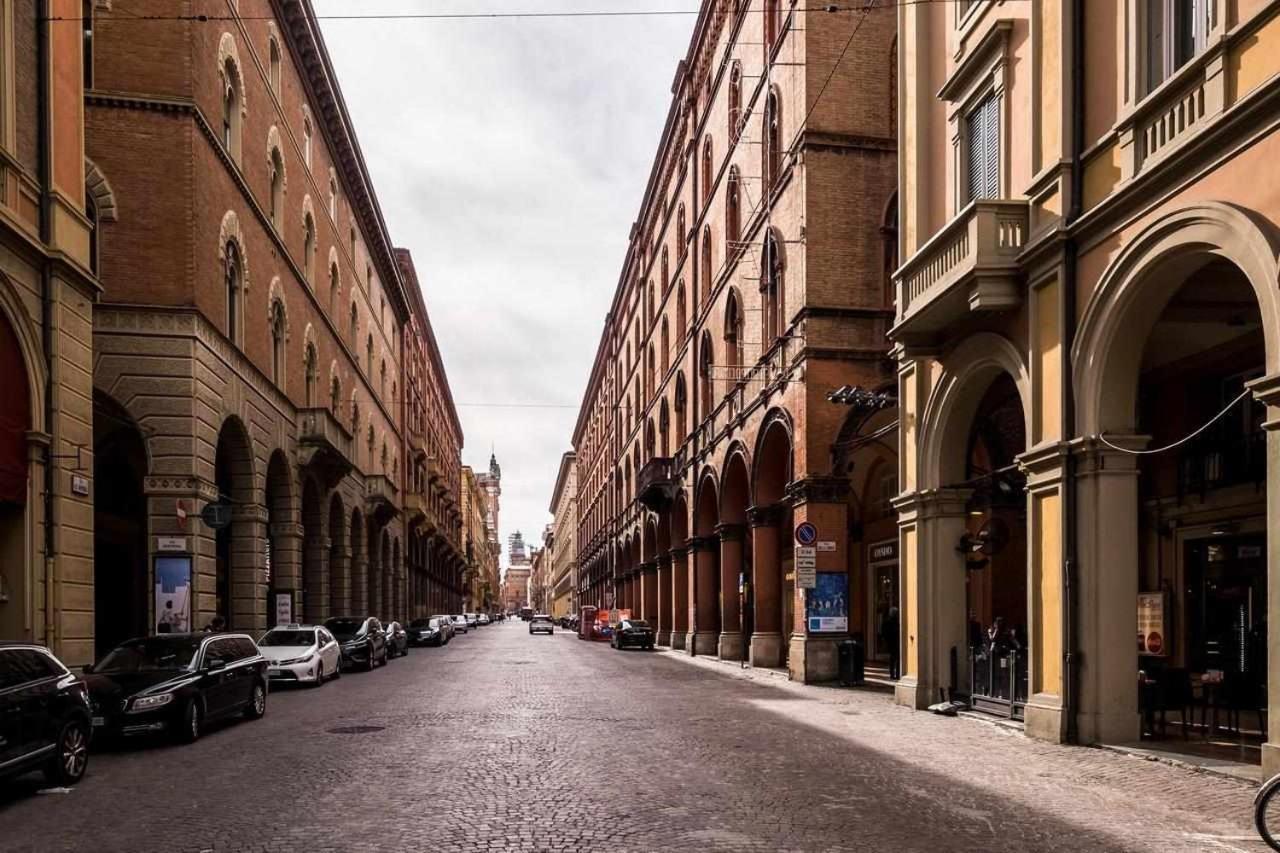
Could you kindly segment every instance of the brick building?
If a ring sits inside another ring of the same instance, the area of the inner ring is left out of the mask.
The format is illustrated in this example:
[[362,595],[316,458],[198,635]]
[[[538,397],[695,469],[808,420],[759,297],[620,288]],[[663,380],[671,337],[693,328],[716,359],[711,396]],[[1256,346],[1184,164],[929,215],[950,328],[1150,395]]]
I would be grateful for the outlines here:
[[[773,0],[704,2],[685,58],[676,70],[671,107],[623,264],[572,439],[579,465],[579,554],[582,603],[626,607],[656,624],[660,644],[790,669],[793,677],[815,680],[834,676],[836,641],[874,623],[866,556],[876,537],[894,538],[893,518],[884,496],[897,491],[891,411],[854,411],[827,400],[827,393],[847,384],[874,392],[892,389],[894,375],[885,335],[892,318],[891,272],[894,266],[896,23],[893,14],[816,10]],[[795,578],[792,529],[803,521],[815,525],[823,545],[815,561],[825,612],[808,614]]]
[[499,596],[498,556],[490,544],[488,503],[489,495],[470,466],[463,466],[463,492],[464,546],[467,561],[465,589],[466,593],[465,612],[490,612],[494,610]]
[[467,560],[463,491],[465,486],[461,461],[462,431],[416,269],[407,249],[394,250],[410,303],[410,318],[404,329],[404,420],[406,475],[403,498],[407,538],[408,577],[411,599],[410,614],[414,619],[442,612],[460,612],[465,593],[464,582]]
[[0,4],[0,55],[6,59],[0,70],[0,315],[0,385],[6,396],[0,411],[0,639],[44,642],[69,663],[83,663],[92,657],[94,590],[94,481],[91,330],[97,293],[97,246],[92,224],[117,216],[113,196],[93,161],[85,158],[82,109],[84,85],[92,76],[93,29],[78,25],[82,4],[73,0],[12,0]]
[[[259,630],[282,618],[313,621],[350,611],[403,619],[409,612],[401,490],[406,472],[401,337],[413,309],[314,11],[305,0],[253,5],[272,14],[239,16],[235,2],[200,0],[183,7],[192,17],[165,19],[174,6],[161,0],[138,0],[125,9],[94,3],[92,86],[85,95],[86,146],[101,201],[96,245],[104,293],[93,320],[94,577],[79,600],[96,611],[92,633],[99,652],[126,637],[178,626],[198,627],[219,614],[235,629]],[[228,526],[205,525],[198,516],[209,504],[218,507]]]
[[1264,0],[1124,3],[966,3],[901,6],[901,251],[895,328],[902,407],[899,518],[903,571],[903,704],[922,708],[952,682],[978,706],[1025,721],[1027,734],[1052,740],[1135,742],[1141,732],[1139,669],[1146,682],[1259,716],[1216,742],[1223,760],[1260,760],[1270,774],[1280,767],[1277,735],[1261,718],[1280,709],[1276,633],[1278,543],[1270,528],[1280,484],[1280,305],[1277,300],[1280,201],[1267,180],[1280,149],[1275,117],[1280,96],[1280,3]]
[[578,577],[576,556],[577,534],[577,466],[575,453],[570,451],[563,454],[549,508],[553,520],[544,543],[549,553],[550,614],[557,618],[576,613],[578,598]]
[[502,603],[507,612],[519,611],[519,609],[529,604],[529,580],[532,569],[531,558],[526,548],[522,533],[516,530],[508,539],[508,564],[502,574]]

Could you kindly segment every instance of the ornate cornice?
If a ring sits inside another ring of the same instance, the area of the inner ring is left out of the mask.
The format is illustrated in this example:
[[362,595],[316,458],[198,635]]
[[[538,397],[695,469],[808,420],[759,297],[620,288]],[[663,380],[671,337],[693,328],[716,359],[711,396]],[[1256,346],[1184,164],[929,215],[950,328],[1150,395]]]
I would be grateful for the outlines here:
[[787,495],[793,505],[813,503],[842,503],[847,500],[851,487],[849,482],[846,478],[812,475],[802,480],[791,482],[787,488]]

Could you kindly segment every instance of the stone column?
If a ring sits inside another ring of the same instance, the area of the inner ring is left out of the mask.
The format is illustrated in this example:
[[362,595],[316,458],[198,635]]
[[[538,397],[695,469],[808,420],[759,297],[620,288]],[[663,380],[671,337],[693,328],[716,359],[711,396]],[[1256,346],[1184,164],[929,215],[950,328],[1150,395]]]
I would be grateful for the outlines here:
[[672,622],[672,559],[671,552],[659,555],[657,562],[657,609],[656,644],[666,646],[671,646]]
[[[819,577],[844,575],[846,609],[851,596],[848,581],[849,556],[848,549],[848,482],[845,478],[813,475],[789,484],[788,492],[793,502],[793,516],[797,523],[809,522],[818,530],[818,540],[832,544],[816,553],[816,571]],[[793,591],[793,624],[782,628],[791,632],[788,646],[787,665],[790,678],[810,683],[834,680],[838,675],[838,644],[849,636],[847,625],[843,631],[811,632],[807,624],[805,607],[808,591],[796,585]]]
[[696,537],[689,540],[690,548],[693,553],[693,569],[691,573],[690,586],[692,591],[689,620],[690,630],[686,643],[689,654],[716,654],[719,635],[719,603],[716,592],[718,565],[718,539],[714,537]]
[[671,628],[671,648],[682,650],[686,648],[686,636],[689,630],[689,604],[690,600],[689,589],[689,553],[686,547],[678,547],[670,551],[672,564],[671,575],[671,612],[672,617]]
[[744,527],[738,524],[723,523],[716,526],[716,531],[720,540],[720,610],[721,616],[717,652],[720,658],[728,660],[741,660],[743,655],[739,593],[739,579],[743,569]]
[[268,626],[275,625],[275,595],[288,593],[291,597],[291,613],[296,622],[302,606],[298,593],[302,586],[302,558],[304,531],[303,526],[296,522],[276,522],[270,527],[272,545],[271,562],[271,588],[272,596],[267,603],[267,616]]
[[310,623],[318,623],[329,617],[328,606],[328,592],[330,539],[324,535],[317,535],[307,539],[304,544],[305,568],[305,592],[300,620]]
[[640,579],[641,588],[640,592],[641,618],[653,625],[657,624],[658,616],[658,562],[654,560],[642,564]]
[[349,536],[345,536],[336,548],[331,547],[330,560],[330,574],[331,580],[330,603],[332,614],[338,615],[352,612],[352,550]]
[[940,701],[941,689],[951,687],[951,654],[956,656],[956,686],[968,685],[967,624],[964,557],[956,550],[966,530],[966,504],[971,492],[964,488],[909,493],[896,500],[900,540],[900,645],[901,677],[894,688],[897,703],[920,709]]
[[[259,635],[266,627],[266,605],[267,587],[265,575],[265,550],[267,511],[265,505],[255,504],[247,507],[233,506],[231,533],[230,585],[231,593],[230,611],[227,615],[229,627]],[[261,490],[255,489],[253,494],[262,494]]]
[[782,617],[780,594],[779,529],[782,508],[776,506],[752,507],[748,513],[751,531],[753,603],[753,631],[750,642],[749,657],[752,666],[777,667],[782,664],[783,638],[781,621]]
[[[349,598],[349,603],[352,615],[364,615],[368,613],[367,583],[369,545],[367,527],[361,527],[358,547],[351,548],[350,565],[351,569],[349,573],[351,586]],[[353,542],[355,537],[351,535],[351,527],[347,532],[347,543]]]
[[[1269,531],[1266,538],[1267,566],[1266,620],[1269,627],[1267,633],[1267,703],[1269,724],[1267,740],[1262,746],[1262,765],[1264,774],[1268,776],[1280,773],[1280,726],[1275,721],[1280,720],[1280,584],[1272,580],[1280,574],[1280,536]],[[1267,474],[1266,511],[1268,519],[1280,518],[1280,374],[1273,374],[1249,383],[1255,398],[1267,406],[1264,427],[1267,431],[1266,442]]]

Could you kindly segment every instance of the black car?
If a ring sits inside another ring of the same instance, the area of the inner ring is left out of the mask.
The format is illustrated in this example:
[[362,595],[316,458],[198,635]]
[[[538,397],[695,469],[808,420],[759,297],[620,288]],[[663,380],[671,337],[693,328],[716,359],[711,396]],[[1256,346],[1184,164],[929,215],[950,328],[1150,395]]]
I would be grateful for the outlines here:
[[446,630],[437,616],[433,618],[420,618],[411,621],[406,630],[409,644],[416,646],[443,646],[447,641],[447,635]]
[[130,640],[116,647],[97,663],[84,669],[90,696],[94,730],[110,737],[165,733],[184,743],[199,739],[209,722],[238,714],[256,720],[265,714],[268,689],[268,665],[251,636],[233,633],[163,634]]
[[384,633],[386,641],[388,659],[408,655],[409,638],[405,629],[399,622],[391,621],[384,624]]
[[623,619],[613,630],[611,640],[611,646],[618,649],[622,649],[629,646],[652,650],[655,645],[655,633],[647,621],[636,619],[627,620]]
[[92,732],[89,697],[84,683],[74,675],[44,646],[0,642],[0,778],[15,777],[37,769],[42,771],[48,783],[59,787],[79,782],[87,768],[88,748]]
[[324,621],[324,627],[339,641],[341,654],[341,664],[345,667],[358,666],[370,671],[379,664],[385,665],[388,659],[388,652],[385,633],[379,619],[372,617],[335,617]]

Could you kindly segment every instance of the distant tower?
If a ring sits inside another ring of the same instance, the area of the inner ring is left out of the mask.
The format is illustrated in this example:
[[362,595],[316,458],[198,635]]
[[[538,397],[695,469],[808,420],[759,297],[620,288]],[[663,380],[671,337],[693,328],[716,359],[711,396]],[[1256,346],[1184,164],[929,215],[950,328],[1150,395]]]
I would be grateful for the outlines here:
[[486,494],[486,534],[490,546],[496,555],[500,555],[500,544],[499,524],[501,485],[501,470],[496,458],[496,454],[491,453],[488,474],[482,473],[477,475],[477,482]]

